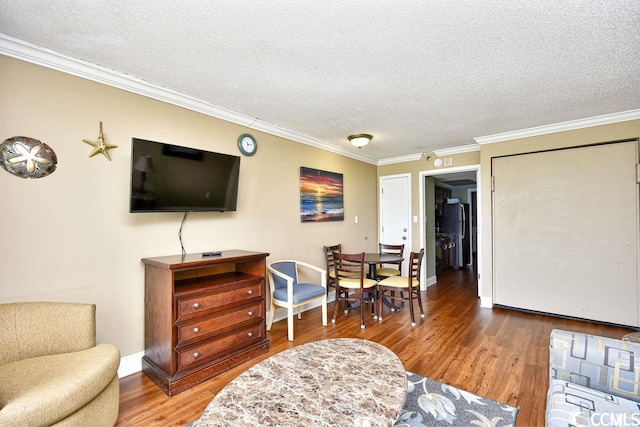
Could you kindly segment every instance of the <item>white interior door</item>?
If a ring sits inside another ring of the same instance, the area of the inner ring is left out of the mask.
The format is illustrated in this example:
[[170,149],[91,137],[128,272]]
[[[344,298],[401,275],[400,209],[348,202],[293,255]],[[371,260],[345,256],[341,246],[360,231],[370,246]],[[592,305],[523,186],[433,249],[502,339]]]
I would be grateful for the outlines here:
[[633,141],[503,157],[493,159],[494,303],[544,312],[632,326],[639,326],[638,282],[639,196],[637,180],[638,142]]
[[379,242],[387,244],[404,244],[404,259],[402,267],[402,273],[406,274],[407,265],[409,257],[408,255],[411,250],[411,233],[410,226],[411,222],[410,211],[411,202],[410,195],[410,174],[397,175],[380,177],[380,237]]

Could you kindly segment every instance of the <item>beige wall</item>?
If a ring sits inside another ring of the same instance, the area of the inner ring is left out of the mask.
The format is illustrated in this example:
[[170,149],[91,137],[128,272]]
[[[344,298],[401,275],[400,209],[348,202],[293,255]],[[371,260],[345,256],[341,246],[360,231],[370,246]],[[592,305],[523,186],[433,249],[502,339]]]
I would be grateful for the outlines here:
[[[182,234],[186,252],[193,253],[212,250],[243,249],[270,252],[269,261],[286,258],[295,258],[324,266],[322,246],[341,242],[347,251],[376,250],[377,211],[375,166],[297,143],[124,91],[0,55],[0,141],[15,136],[26,136],[38,139],[52,147],[58,155],[58,168],[51,176],[35,180],[19,178],[0,170],[2,240],[0,302],[39,300],[97,303],[98,341],[115,343],[125,357],[144,349],[143,293],[144,289],[142,258],[181,253],[178,235],[183,213],[129,214],[128,207],[131,138],[136,137],[225,153],[239,154],[236,143],[239,135],[246,132],[256,136],[259,146],[256,156],[242,158],[238,206],[236,213],[189,213]],[[299,217],[299,166],[316,168],[344,174],[345,222],[301,223]],[[103,124],[105,141],[119,146],[109,151],[112,161],[99,154],[89,159],[92,148],[82,139],[97,139],[100,120]],[[352,220],[357,214],[359,223]]]
[[[432,171],[445,172],[449,169],[453,169],[465,166],[476,165],[480,163],[480,151],[470,152],[444,156],[452,159],[452,165],[448,167],[434,167],[434,160],[438,158],[434,153],[426,153],[420,160],[386,165],[382,165],[378,167],[378,178],[391,175],[411,173],[411,217],[420,216],[420,176],[422,172]],[[429,222],[429,216],[427,213],[427,226],[426,228],[427,242],[420,241],[420,220],[416,223],[412,223],[411,234],[412,251],[417,251],[424,246],[427,252],[426,263],[426,278],[435,277],[435,257],[433,254],[434,247],[426,247],[426,242],[435,243],[435,233],[435,225]],[[433,211],[433,200],[431,200],[431,211]],[[425,187],[425,192],[430,190]],[[426,159],[430,156],[431,160]]]
[[[481,296],[490,303],[493,293],[492,283],[493,283],[492,230],[494,226],[500,226],[492,221],[491,186],[491,165],[493,157],[584,145],[606,142],[640,138],[640,119],[613,124],[597,126],[576,130],[555,133],[497,143],[482,145],[480,151],[448,156],[454,159],[451,168],[480,164],[481,174],[480,204],[481,232],[480,242],[482,254],[481,264],[479,270],[483,283]],[[434,168],[433,161],[438,157],[431,153],[425,154],[421,160],[382,166],[378,167],[378,177],[403,173],[411,173],[412,179],[412,215],[419,215],[419,177],[421,172],[436,170],[444,172],[447,168]],[[420,248],[420,224],[413,223],[412,231],[412,243],[414,251]],[[431,270],[436,267],[431,263],[427,263],[427,278],[436,274]],[[425,160],[428,154],[432,157],[432,161]]]
[[[98,305],[98,341],[116,343],[124,356],[143,351],[143,269],[139,258],[180,253],[178,235],[182,214],[128,214],[128,196],[131,136],[237,155],[236,138],[247,131],[257,138],[260,148],[255,156],[242,158],[238,211],[234,213],[189,213],[182,234],[187,253],[236,248],[271,252],[270,260],[294,257],[323,265],[321,246],[341,242],[347,251],[377,250],[377,190],[379,177],[411,172],[411,217],[420,215],[419,173],[436,169],[424,156],[421,160],[377,167],[140,96],[0,55],[0,141],[18,135],[36,138],[50,145],[58,154],[58,168],[51,176],[37,180],[21,179],[0,170],[0,217],[3,233],[3,252],[0,258],[0,302],[36,300],[92,302]],[[492,297],[491,181],[491,157],[640,137],[640,120],[638,120],[481,146],[481,151],[448,156],[453,158],[453,168],[481,163],[482,185],[481,216],[483,261],[480,270],[483,280],[483,297]],[[319,224],[302,224],[299,219],[299,166],[311,167],[345,174],[345,221]],[[103,121],[105,141],[119,146],[109,151],[112,162],[100,154],[89,159],[92,148],[81,140],[98,138],[98,122]],[[420,249],[420,223],[412,223],[413,250]],[[359,223],[352,221],[357,214]]]
[[[633,120],[624,122],[544,135],[485,145],[481,146],[481,190],[483,195],[481,203],[481,213],[483,234],[480,244],[482,245],[483,259],[481,267],[483,284],[483,297],[491,298],[493,278],[492,235],[491,231],[494,226],[499,228],[500,224],[494,224],[492,219],[491,188],[491,168],[492,158],[502,156],[554,149],[571,147],[630,139],[638,139],[640,135],[640,120]],[[596,169],[593,173],[599,173]]]

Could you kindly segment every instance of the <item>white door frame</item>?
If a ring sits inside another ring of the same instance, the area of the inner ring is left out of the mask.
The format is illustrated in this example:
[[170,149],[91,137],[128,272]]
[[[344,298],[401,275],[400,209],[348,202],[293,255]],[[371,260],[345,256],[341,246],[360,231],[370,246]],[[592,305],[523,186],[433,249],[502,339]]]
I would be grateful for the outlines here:
[[[477,222],[477,241],[480,243],[482,234],[481,229],[481,188],[480,164],[466,166],[454,167],[443,169],[424,171],[419,172],[419,197],[420,219],[420,242],[426,242],[426,236],[425,219],[426,215],[425,208],[425,190],[424,181],[425,177],[430,176],[449,174],[459,172],[476,171],[477,203],[477,210],[476,214]],[[482,259],[482,245],[478,244],[477,250],[478,276],[478,296],[482,297],[482,284],[481,277],[484,277],[481,273]],[[421,283],[426,289],[426,267],[423,271]],[[435,220],[432,217],[431,221]]]
[[[471,189],[467,189],[468,200],[469,202],[470,210],[469,214],[470,216],[472,211],[471,206],[472,195],[475,191],[476,195],[476,210],[475,214],[476,222],[477,224],[477,217],[479,209],[477,197],[478,192],[477,188]],[[470,227],[470,253],[471,254],[473,253],[472,249],[475,241],[476,247],[479,246],[478,243],[477,237],[474,237],[472,232]],[[473,256],[471,256],[472,266],[473,264]],[[477,260],[475,266],[477,269]],[[470,222],[470,226],[471,228],[471,220]]]

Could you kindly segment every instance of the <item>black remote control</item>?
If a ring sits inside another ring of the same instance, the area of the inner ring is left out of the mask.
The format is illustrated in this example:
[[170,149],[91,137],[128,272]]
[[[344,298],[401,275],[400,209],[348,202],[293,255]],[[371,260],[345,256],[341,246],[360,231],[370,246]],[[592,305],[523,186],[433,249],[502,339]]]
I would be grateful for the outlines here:
[[210,252],[203,252],[202,255],[204,257],[219,256],[223,253],[220,251],[212,251]]

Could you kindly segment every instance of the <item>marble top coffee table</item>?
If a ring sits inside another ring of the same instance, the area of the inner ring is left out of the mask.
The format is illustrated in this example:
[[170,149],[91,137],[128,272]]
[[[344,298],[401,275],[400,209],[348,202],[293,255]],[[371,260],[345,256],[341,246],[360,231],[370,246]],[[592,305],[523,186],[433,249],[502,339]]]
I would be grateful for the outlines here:
[[402,410],[407,394],[407,382],[405,370],[399,358],[389,349],[381,345],[367,340],[351,338],[338,338],[317,341],[294,347],[272,356],[255,365],[237,377],[218,393],[199,419],[194,422],[193,427],[228,426],[392,426]]

